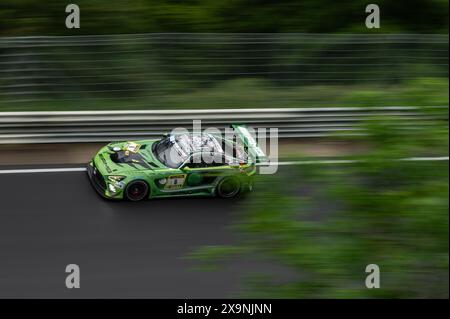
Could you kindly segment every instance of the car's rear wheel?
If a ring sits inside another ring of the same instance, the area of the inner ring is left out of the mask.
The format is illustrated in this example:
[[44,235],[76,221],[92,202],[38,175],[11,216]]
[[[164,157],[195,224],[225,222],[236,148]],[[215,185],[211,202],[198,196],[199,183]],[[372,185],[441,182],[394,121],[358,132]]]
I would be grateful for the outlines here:
[[131,201],[140,201],[147,197],[149,190],[148,184],[143,181],[139,180],[137,181],[133,181],[128,184],[125,190],[125,194],[127,199]]
[[225,198],[229,198],[234,197],[239,194],[241,186],[240,182],[237,178],[233,177],[226,177],[220,181],[217,187],[217,195],[220,197]]

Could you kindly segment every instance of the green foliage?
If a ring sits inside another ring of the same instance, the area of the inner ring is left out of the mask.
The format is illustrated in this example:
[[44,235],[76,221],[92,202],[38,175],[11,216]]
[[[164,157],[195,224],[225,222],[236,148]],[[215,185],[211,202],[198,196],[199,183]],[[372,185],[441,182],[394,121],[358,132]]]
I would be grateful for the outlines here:
[[77,94],[73,100],[59,99],[18,103],[10,103],[11,96],[0,97],[0,111],[77,110],[94,110],[159,109],[163,108],[186,109],[211,108],[245,108],[300,107],[355,106],[359,107],[372,106],[399,106],[403,105],[414,106],[444,106],[449,104],[448,78],[421,78],[401,84],[372,85],[366,84],[342,85],[309,85],[288,87],[278,86],[267,80],[254,78],[241,78],[221,82],[214,86],[201,89],[179,89],[175,88],[166,95],[159,95],[142,97],[124,96],[123,92],[119,92],[121,98],[95,99],[90,99],[91,95]]
[[[378,1],[381,11],[381,29],[366,29],[365,24],[367,2],[356,0],[337,3],[331,0],[243,1],[232,0],[218,1],[194,0],[184,1],[162,0],[133,0],[127,1],[83,0],[77,1],[81,11],[81,29],[65,28],[66,3],[54,0],[39,2],[35,0],[2,0],[0,4],[0,63],[2,67],[0,81],[0,111],[126,109],[183,108],[275,107],[419,105],[448,105],[448,95],[443,95],[442,86],[448,87],[447,41],[444,36],[435,33],[448,33],[448,0]],[[387,42],[382,34],[379,41],[369,37],[367,42],[362,34],[402,33],[401,39],[411,33],[434,33],[429,38],[422,35],[404,42],[394,34]],[[127,36],[50,38],[36,37],[12,40],[7,37],[58,35],[67,36],[88,34],[102,35],[127,34]],[[340,33],[336,37],[312,34],[321,33]]]
[[381,7],[382,29],[366,29],[364,23],[366,15],[365,10],[368,1],[354,0],[337,3],[331,0],[288,0],[284,1],[266,0],[262,1],[248,0],[241,1],[235,0],[214,1],[202,0],[177,1],[169,0],[132,0],[128,1],[80,0],[76,2],[81,8],[82,26],[80,30],[69,30],[64,27],[65,7],[68,3],[54,0],[42,2],[34,0],[3,0],[0,4],[0,35],[59,35],[82,34],[138,33],[147,32],[326,32],[391,32],[448,33],[448,0],[421,1],[423,0],[396,1],[380,0],[376,2]]
[[[363,139],[371,149],[355,163],[332,166],[315,165],[303,166],[293,166],[288,173],[282,172],[272,176],[261,176],[254,194],[245,206],[245,212],[237,222],[236,229],[245,239],[234,248],[230,247],[222,251],[215,248],[221,262],[226,259],[228,250],[234,253],[227,258],[243,258],[250,255],[257,256],[288,268],[296,274],[293,279],[283,283],[279,281],[280,273],[273,273],[249,277],[246,288],[241,293],[244,297],[298,298],[448,298],[448,210],[449,206],[448,187],[448,161],[410,161],[397,159],[411,156],[448,154],[448,131],[447,122],[436,121],[430,127],[418,129],[413,135],[398,127],[395,119],[381,119],[367,126],[369,135]],[[367,289],[364,284],[366,275],[365,266],[373,263],[379,265],[381,272],[381,289]],[[207,255],[207,249],[197,252],[210,264],[215,260],[215,256]],[[235,253],[240,250],[246,253],[240,257]]]

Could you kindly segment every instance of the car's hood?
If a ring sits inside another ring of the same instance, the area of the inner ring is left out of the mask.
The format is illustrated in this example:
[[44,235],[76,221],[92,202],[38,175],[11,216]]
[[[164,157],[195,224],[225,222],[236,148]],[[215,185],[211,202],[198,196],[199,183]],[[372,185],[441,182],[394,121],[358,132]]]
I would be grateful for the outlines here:
[[118,175],[135,171],[140,171],[145,170],[147,172],[166,168],[154,157],[152,150],[152,146],[157,140],[144,140],[142,141],[137,141],[131,142],[139,145],[139,150],[136,152],[127,151],[126,142],[111,143],[100,149],[94,158],[94,163],[96,167],[102,175]]

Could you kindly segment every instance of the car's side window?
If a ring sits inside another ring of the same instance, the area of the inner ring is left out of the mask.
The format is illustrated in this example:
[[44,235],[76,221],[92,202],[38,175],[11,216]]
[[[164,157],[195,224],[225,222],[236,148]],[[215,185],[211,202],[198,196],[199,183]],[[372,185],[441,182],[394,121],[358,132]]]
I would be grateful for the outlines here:
[[196,154],[190,158],[189,162],[184,166],[191,168],[201,168],[214,167],[226,165],[225,155],[221,154],[201,153],[203,154]]
[[223,166],[227,164],[225,157],[223,154],[215,154],[213,157],[213,161],[208,165],[214,167],[220,166]]
[[202,167],[215,167],[222,166],[226,164],[225,157],[223,154],[211,153],[203,153],[201,159]]
[[202,161],[201,154],[196,154],[190,157],[190,158],[185,165],[185,167],[194,168],[199,168],[203,167],[204,163]]

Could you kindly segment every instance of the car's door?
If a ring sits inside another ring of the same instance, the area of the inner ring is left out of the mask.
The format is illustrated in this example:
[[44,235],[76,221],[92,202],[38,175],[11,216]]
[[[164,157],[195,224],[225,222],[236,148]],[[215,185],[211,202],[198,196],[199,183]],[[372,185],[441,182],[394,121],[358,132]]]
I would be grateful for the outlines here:
[[222,176],[231,173],[232,168],[226,163],[225,157],[223,154],[211,153],[196,153],[183,165],[182,169],[186,174],[185,188],[196,188],[203,189],[211,186]]

